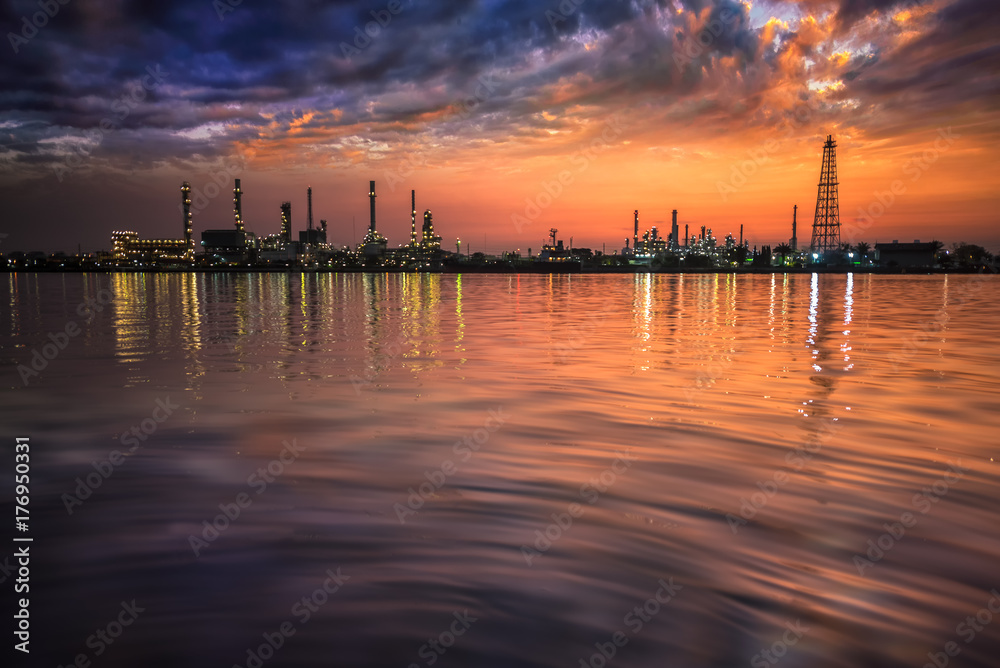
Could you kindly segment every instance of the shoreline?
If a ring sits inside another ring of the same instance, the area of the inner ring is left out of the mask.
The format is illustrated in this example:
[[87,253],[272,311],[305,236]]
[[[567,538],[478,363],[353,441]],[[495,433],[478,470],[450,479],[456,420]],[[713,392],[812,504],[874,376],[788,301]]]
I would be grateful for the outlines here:
[[324,267],[279,267],[155,268],[64,268],[0,269],[0,273],[13,274],[53,274],[66,273],[137,274],[160,273],[178,274],[185,273],[199,274],[266,273],[319,273],[372,274],[399,273],[456,275],[467,274],[569,275],[644,274],[809,274],[817,273],[838,274],[932,275],[996,273],[996,269],[988,267],[950,268],[918,267],[833,267],[820,266],[812,267],[726,268],[655,268],[630,266],[623,267],[590,268],[579,271],[550,271],[533,269],[474,267],[441,271],[417,271],[402,268]]

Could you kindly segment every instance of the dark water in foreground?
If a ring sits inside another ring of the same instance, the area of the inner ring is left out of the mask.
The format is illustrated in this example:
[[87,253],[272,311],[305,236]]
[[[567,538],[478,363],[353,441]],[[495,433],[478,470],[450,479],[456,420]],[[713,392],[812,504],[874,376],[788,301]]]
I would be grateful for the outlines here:
[[[998,276],[621,276],[251,275],[10,275],[0,310],[0,357],[3,361],[2,512],[12,517],[14,437],[31,437],[32,666],[69,665],[80,653],[95,666],[427,666],[479,667],[604,665],[615,666],[923,666],[934,653],[958,667],[1000,664],[1000,616],[984,610],[1000,585],[1000,420]],[[72,321],[81,330],[26,387],[16,369]],[[85,299],[110,301],[88,323]],[[3,637],[10,639],[12,608],[6,608]],[[7,528],[0,559],[12,552]]]

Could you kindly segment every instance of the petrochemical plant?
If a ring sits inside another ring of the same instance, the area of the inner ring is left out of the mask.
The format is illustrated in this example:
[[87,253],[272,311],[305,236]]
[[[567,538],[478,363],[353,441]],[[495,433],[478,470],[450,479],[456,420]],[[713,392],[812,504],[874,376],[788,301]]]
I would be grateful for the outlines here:
[[[670,231],[663,237],[655,225],[640,234],[639,211],[633,211],[633,234],[619,251],[596,250],[564,245],[553,228],[537,254],[521,255],[520,250],[493,254],[462,252],[461,241],[456,241],[455,252],[442,248],[442,238],[435,231],[431,210],[424,211],[421,228],[417,228],[416,190],[411,190],[411,230],[409,243],[392,248],[377,228],[375,180],[369,182],[370,221],[365,235],[357,246],[338,248],[328,242],[327,220],[314,225],[311,187],[307,188],[306,228],[293,239],[291,201],[279,204],[279,232],[261,237],[246,229],[243,216],[243,193],[241,179],[235,178],[233,192],[233,227],[203,230],[198,248],[194,241],[191,185],[186,181],[180,186],[183,238],[142,239],[135,231],[114,231],[111,236],[111,251],[90,256],[86,268],[130,270],[169,269],[283,269],[411,271],[532,271],[570,273],[582,271],[639,271],[827,266],[834,267],[933,267],[948,263],[939,242],[875,244],[874,249],[864,242],[853,245],[841,242],[835,141],[829,135],[825,143],[811,241],[807,249],[799,249],[797,229],[798,205],[792,208],[790,241],[775,246],[750,247],[740,224],[739,239],[729,235],[719,244],[711,229],[701,225],[692,235],[687,223],[681,236],[677,210],[673,210]],[[35,261],[34,268],[67,267],[65,261],[56,266],[49,257],[41,266]],[[20,267],[7,257],[8,268],[32,268],[22,256]]]

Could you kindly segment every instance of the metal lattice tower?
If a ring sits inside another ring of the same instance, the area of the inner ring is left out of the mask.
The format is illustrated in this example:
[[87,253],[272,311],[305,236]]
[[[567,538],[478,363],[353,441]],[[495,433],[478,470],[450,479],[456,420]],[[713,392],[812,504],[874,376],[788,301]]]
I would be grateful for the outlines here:
[[810,252],[822,255],[827,253],[839,250],[840,242],[839,202],[836,159],[836,143],[830,134],[824,146],[823,162],[818,192],[815,217],[813,225]]

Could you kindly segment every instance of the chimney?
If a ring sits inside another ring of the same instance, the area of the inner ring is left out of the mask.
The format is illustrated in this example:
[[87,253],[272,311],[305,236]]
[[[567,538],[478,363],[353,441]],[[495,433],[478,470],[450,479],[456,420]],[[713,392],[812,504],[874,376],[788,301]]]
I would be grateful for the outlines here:
[[795,251],[797,250],[797,205],[795,205],[793,209],[793,217],[792,236],[790,245],[792,250]]
[[370,231],[373,235],[376,230],[376,205],[375,182],[373,179],[370,183],[370,191],[369,195],[370,199]]
[[633,244],[633,248],[636,248],[638,244],[639,215],[639,210],[634,210],[634,227]]
[[307,192],[308,230],[312,231],[313,227],[313,222],[312,199],[312,193],[311,186],[307,187]]

